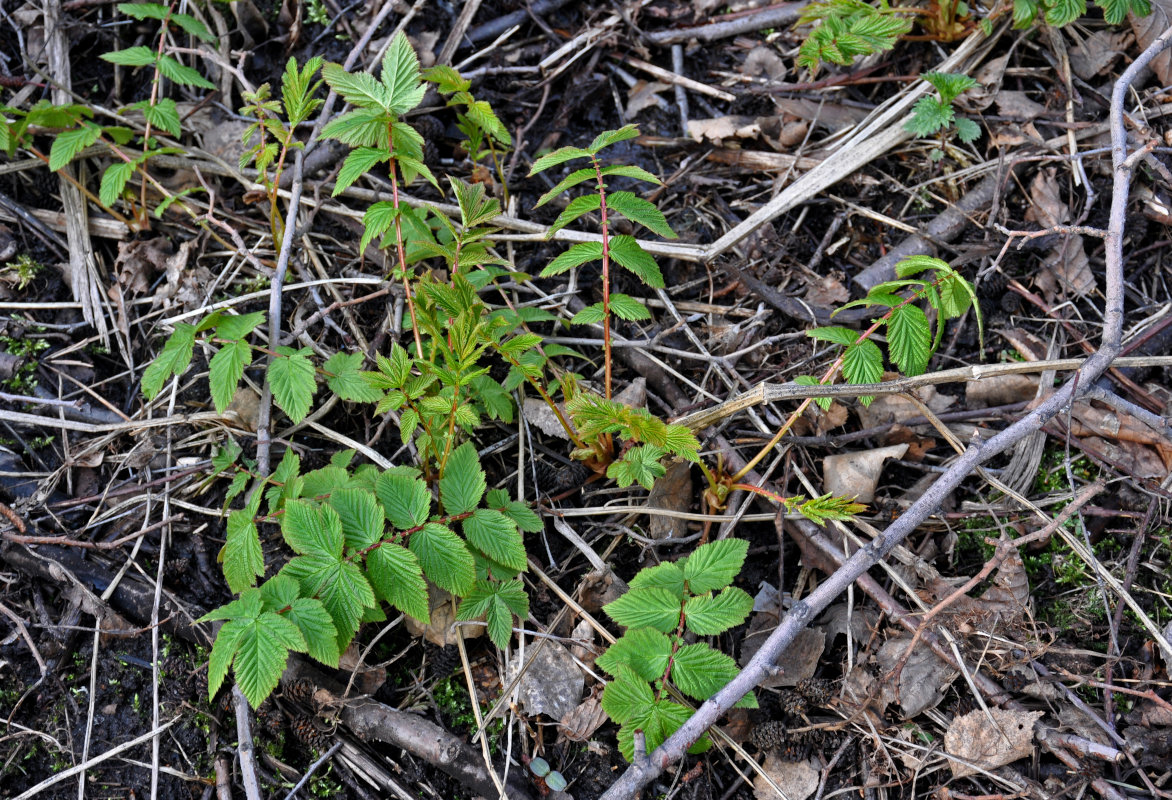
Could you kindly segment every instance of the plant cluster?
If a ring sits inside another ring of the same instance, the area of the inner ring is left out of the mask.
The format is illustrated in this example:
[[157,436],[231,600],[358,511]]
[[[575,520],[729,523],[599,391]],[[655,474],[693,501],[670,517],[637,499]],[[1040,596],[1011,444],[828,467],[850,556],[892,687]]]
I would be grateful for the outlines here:
[[[688,643],[689,637],[714,637],[744,622],[754,603],[746,591],[731,585],[743,566],[749,544],[745,540],[727,539],[703,544],[684,559],[642,569],[630,582],[629,591],[603,608],[609,617],[628,629],[595,663],[614,677],[603,692],[602,707],[620,727],[618,739],[621,752],[629,762],[635,753],[634,733],[641,730],[647,753],[657,747],[693,714],[691,709],[678,699],[672,688],[695,701],[706,701],[740,672],[734,660],[705,642]],[[711,745],[706,735],[694,744],[689,752],[701,753]],[[739,702],[737,707],[756,708],[755,696],[750,693]]]
[[931,150],[929,157],[933,160],[939,160],[943,155],[943,147],[947,133],[952,130],[959,139],[966,144],[975,141],[980,135],[980,127],[970,119],[956,116],[953,101],[966,91],[980,85],[972,78],[962,74],[929,72],[921,74],[922,78],[936,89],[938,97],[924,96],[917,102],[909,119],[905,124],[905,129],[918,136],[940,135],[941,146]]

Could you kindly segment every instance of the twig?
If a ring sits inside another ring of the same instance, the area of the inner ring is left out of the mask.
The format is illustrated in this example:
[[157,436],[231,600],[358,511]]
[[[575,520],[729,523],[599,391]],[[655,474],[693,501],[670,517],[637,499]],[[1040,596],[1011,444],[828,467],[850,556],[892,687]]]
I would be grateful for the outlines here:
[[251,734],[249,717],[251,712],[248,702],[238,686],[234,685],[232,692],[236,721],[240,770],[241,780],[244,785],[247,800],[261,800],[262,796],[256,769],[253,738]]
[[[701,706],[680,728],[642,762],[633,764],[603,796],[607,800],[633,797],[680,757],[714,722],[766,676],[766,668],[809,622],[859,577],[880,560],[939,507],[943,500],[978,466],[1036,430],[1075,399],[1076,386],[1088,387],[1108,368],[1119,353],[1123,321],[1123,237],[1130,187],[1123,109],[1127,91],[1141,70],[1172,43],[1172,28],[1167,29],[1141,54],[1117,81],[1112,95],[1111,121],[1114,179],[1108,231],[1105,243],[1106,283],[1102,346],[1082,366],[1076,379],[1067,383],[1020,420],[987,441],[976,440],[931,487],[880,536],[854,554],[808,597],[797,602],[747,665],[734,679]],[[1118,795],[1104,780],[1095,781],[1099,793]]]
[[337,741],[318,759],[307,769],[304,775],[293,787],[285,797],[285,800],[293,800],[297,794],[308,782],[314,773],[327,761],[343,746],[343,742]]

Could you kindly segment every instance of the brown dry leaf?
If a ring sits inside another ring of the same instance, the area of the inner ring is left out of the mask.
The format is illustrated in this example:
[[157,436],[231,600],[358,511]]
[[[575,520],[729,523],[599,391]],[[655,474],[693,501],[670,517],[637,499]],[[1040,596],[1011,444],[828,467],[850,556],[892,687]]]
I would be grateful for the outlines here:
[[189,270],[189,262],[197,241],[193,239],[180,244],[175,253],[164,261],[162,266],[165,276],[164,283],[156,290],[152,306],[170,309],[178,306],[186,310],[192,310],[203,307],[206,303],[206,289],[212,282],[214,277],[208,268],[200,266]]
[[546,435],[567,440],[568,436],[557,416],[544,400],[537,398],[525,397],[523,403],[523,417],[527,423],[536,427]]
[[[945,748],[948,753],[976,765],[984,770],[992,770],[1031,755],[1034,749],[1034,725],[1044,712],[1040,711],[1012,711],[996,708],[990,708],[987,715],[984,709],[977,709],[961,717],[954,719],[945,735]],[[977,769],[956,761],[949,761],[955,778],[977,773]]]
[[965,387],[966,397],[966,408],[984,408],[1013,403],[1032,400],[1037,396],[1038,379],[1036,375],[1009,374],[984,377],[979,380],[968,382]]
[[[526,713],[531,716],[542,714],[558,721],[573,712],[578,705],[584,688],[584,677],[569,651],[562,645],[552,640],[546,640],[535,656],[528,660],[528,666],[518,683],[518,698]],[[514,659],[509,662],[508,681],[512,680],[520,666],[520,659]],[[536,643],[530,646],[537,647]]]
[[1049,346],[1037,336],[1020,328],[1008,328],[995,331],[1009,342],[1023,359],[1030,362],[1043,360]]
[[746,75],[764,77],[772,81],[781,81],[785,76],[787,71],[784,63],[781,58],[772,48],[765,46],[756,46],[748,53],[741,67],[741,72]]
[[[1128,13],[1128,19],[1137,41],[1140,50],[1144,50],[1165,30],[1172,25],[1172,0],[1153,0],[1150,5],[1151,13],[1141,18],[1133,13]],[[1150,66],[1156,74],[1162,86],[1166,86],[1172,83],[1172,52],[1165,50],[1151,61]]]
[[[897,692],[896,687],[885,685],[883,689],[887,703],[898,698],[904,717],[909,719],[939,704],[958,673],[947,665],[921,642],[912,653],[900,672]],[[888,640],[884,643],[877,654],[878,662],[884,674],[888,674],[898,665],[911,641],[911,636]]]
[[1074,73],[1084,80],[1089,80],[1107,72],[1116,60],[1130,49],[1133,38],[1132,34],[1124,30],[1104,29],[1092,34],[1069,49],[1070,64]]
[[134,295],[141,295],[149,289],[155,272],[167,270],[167,263],[172,257],[170,241],[162,236],[149,239],[135,240],[117,243],[118,252],[115,261],[115,269],[119,285],[125,290]]
[[855,714],[862,713],[866,715],[880,727],[886,727],[887,723],[882,720],[887,702],[876,678],[863,666],[856,664],[845,678],[839,700],[841,711],[853,719]]
[[804,299],[812,305],[826,307],[833,307],[846,302],[850,299],[850,293],[838,276],[834,275],[825,275],[810,282]]
[[867,117],[869,112],[864,108],[797,98],[776,98],[773,103],[780,112],[835,131],[855,125]]
[[[865,428],[886,427],[921,415],[920,408],[902,395],[885,395],[877,397],[869,406],[859,406],[855,409],[861,424]],[[956,398],[938,393],[933,385],[915,389],[916,397],[935,413],[944,412],[955,403]],[[889,380],[897,376],[893,374],[884,374],[884,380]]]
[[989,108],[1000,89],[1009,58],[1008,54],[988,61],[980,67],[973,76],[979,85],[965,92],[954,101],[956,106],[966,113],[976,113],[984,111]]
[[630,89],[628,93],[628,103],[625,112],[627,118],[632,118],[641,111],[649,107],[659,105],[666,105],[666,101],[658,94],[671,88],[670,84],[654,81],[638,80]]
[[881,472],[885,461],[892,458],[902,458],[908,449],[907,443],[865,451],[829,456],[823,460],[823,490],[837,497],[855,498],[858,502],[866,504],[873,501]]
[[882,439],[883,445],[893,445],[906,444],[908,448],[903,460],[919,463],[937,444],[937,439],[927,436],[921,436],[905,426],[896,423]]
[[[1021,557],[1016,548],[1011,548],[994,575],[991,586],[978,598],[963,596],[951,602],[947,613],[952,616],[971,616],[986,617],[997,614],[1006,625],[1014,626],[1023,619],[1028,609],[1030,598],[1028,579]],[[970,578],[961,576],[947,579],[940,577],[927,581],[922,594],[932,602],[937,602],[950,595]]]
[[339,663],[339,669],[348,672],[356,672],[355,687],[360,694],[373,694],[386,682],[387,676],[386,668],[369,665],[361,660],[361,650],[357,642],[352,642],[342,654]]
[[740,116],[726,116],[717,118],[688,120],[688,135],[698,142],[710,141],[720,147],[726,139],[757,139],[762,132],[756,117]]
[[782,760],[777,754],[770,752],[762,765],[762,770],[784,794],[779,795],[766,779],[759,774],[754,777],[753,786],[755,800],[805,800],[817,791],[820,778],[820,767],[812,759],[796,762]]
[[234,421],[246,430],[256,432],[259,418],[260,396],[250,386],[239,386],[225,411],[224,418],[230,421]]
[[[1048,258],[1048,268],[1038,274],[1037,283],[1048,302],[1052,303],[1058,298],[1060,289],[1081,296],[1088,293],[1095,288],[1095,279],[1080,235],[1076,234],[1062,237],[1059,245],[1050,251]],[[1069,206],[1061,199],[1056,167],[1039,170],[1030,187],[1031,205],[1025,215],[1027,220],[1036,221],[1043,229],[1069,223]]]
[[1138,478],[1161,479],[1168,474],[1168,468],[1154,450],[1132,442],[1109,440],[1093,436],[1079,437],[1089,451],[1097,453],[1122,472]]
[[[693,496],[693,488],[690,470],[691,464],[685,461],[676,461],[667,467],[666,474],[655,482],[647,500],[647,505],[652,508],[685,512],[689,509]],[[648,527],[648,535],[653,539],[679,539],[687,535],[687,520],[681,518],[658,515],[651,515]]]
[[997,93],[996,102],[999,114],[1014,120],[1024,122],[1031,121],[1040,117],[1046,113],[1046,107],[1030,99],[1025,92],[1004,90]]
[[605,605],[618,599],[628,588],[625,582],[612,571],[608,569],[604,572],[596,570],[589,573],[584,577],[579,597],[580,603],[587,612],[595,615]]
[[846,602],[833,605],[824,612],[817,620],[820,626],[827,634],[827,644],[832,645],[839,636],[845,636],[849,620],[852,637],[856,642],[866,641],[874,627],[879,623],[879,613],[874,608],[854,606],[849,607]]
[[645,408],[647,403],[646,380],[644,377],[638,377],[632,381],[620,392],[613,397],[614,401],[628,406],[634,408]]
[[560,719],[563,736],[570,741],[583,742],[588,741],[597,729],[607,721],[607,715],[603,710],[597,697],[592,695]]
[[[781,670],[778,674],[767,676],[759,685],[763,688],[793,686],[805,679],[813,676],[825,647],[826,633],[817,629],[807,628],[800,632],[794,640],[778,657],[775,663]],[[777,626],[779,619],[776,613],[763,611],[752,614],[749,629],[742,642],[739,662],[743,667],[752,658]]]
[[[429,603],[430,623],[425,625],[408,616],[404,616],[405,625],[411,634],[417,636],[421,635],[428,641],[441,647],[456,644],[459,634],[453,626],[455,622],[455,606],[452,596],[447,591],[429,583]],[[463,626],[464,639],[478,638],[486,632],[484,626]]]

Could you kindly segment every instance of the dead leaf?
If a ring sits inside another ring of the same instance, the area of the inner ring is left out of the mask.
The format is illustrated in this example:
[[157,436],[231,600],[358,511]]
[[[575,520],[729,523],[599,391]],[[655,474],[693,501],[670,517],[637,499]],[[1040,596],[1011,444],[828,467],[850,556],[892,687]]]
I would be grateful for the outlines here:
[[[813,676],[825,647],[826,634],[820,630],[808,628],[800,632],[793,641],[778,657],[774,664],[781,669],[778,674],[766,677],[759,685],[764,688],[793,686],[803,680]],[[778,617],[770,612],[754,613],[750,621],[750,627],[742,642],[739,662],[743,667],[754,656],[778,624]]]
[[[1037,283],[1048,302],[1052,303],[1058,298],[1060,289],[1082,296],[1094,289],[1096,284],[1083,243],[1082,235],[1073,234],[1063,237],[1059,245],[1051,250],[1047,259],[1048,267],[1038,274]],[[1056,166],[1039,171],[1030,186],[1031,205],[1025,215],[1027,220],[1036,221],[1043,229],[1069,223],[1069,206],[1061,199]]]
[[361,660],[361,650],[357,642],[352,642],[342,654],[339,661],[339,669],[352,673],[356,673],[355,684],[358,693],[365,694],[373,694],[386,682],[387,676],[386,668],[369,665]]
[[727,139],[756,139],[761,135],[761,129],[756,118],[744,116],[727,116],[718,118],[689,120],[687,128],[689,135],[697,142],[709,141],[720,147]]
[[[429,602],[430,622],[426,625],[408,616],[404,616],[405,626],[411,634],[417,636],[421,635],[428,641],[441,647],[456,644],[459,634],[453,626],[455,622],[455,606],[452,596],[447,591],[429,583]],[[463,626],[463,634],[465,639],[477,638],[485,634],[484,626]]]
[[[898,688],[885,685],[882,690],[887,693],[888,703],[897,697],[904,716],[907,720],[938,705],[958,673],[946,664],[921,642],[911,654],[899,675]],[[878,663],[886,675],[898,665],[911,641],[911,636],[888,640],[878,651]]]
[[167,262],[172,257],[170,241],[163,237],[117,242],[118,252],[115,261],[115,269],[119,286],[134,295],[141,295],[150,288],[155,273],[166,269]]
[[833,307],[846,302],[850,299],[849,291],[838,277],[834,275],[824,275],[810,282],[804,299],[812,305],[826,307]]
[[[533,716],[540,714],[559,720],[573,712],[580,701],[584,687],[584,676],[568,650],[559,643],[552,640],[546,640],[535,656],[528,660],[528,666],[518,683],[518,699],[528,715]],[[509,681],[513,678],[520,667],[519,659],[509,661]]]
[[833,645],[838,636],[845,636],[848,625],[848,616],[852,638],[857,642],[866,641],[879,619],[878,612],[873,608],[856,606],[850,607],[845,603],[839,603],[830,607],[818,618],[817,622],[827,634],[827,645]]
[[[884,395],[878,397],[868,406],[857,406],[856,412],[863,427],[867,428],[886,427],[922,415],[919,407],[908,399],[899,395]],[[933,412],[938,413],[945,411],[955,403],[956,398],[938,393],[934,386],[925,386],[914,390],[917,398]],[[884,381],[897,376],[884,375]]]
[[765,46],[755,46],[747,55],[741,67],[741,72],[746,75],[764,77],[772,81],[781,81],[785,76],[787,71],[784,63],[780,56],[772,48]]
[[904,456],[904,460],[917,463],[921,462],[928,453],[937,446],[937,441],[934,437],[926,436],[921,436],[911,429],[903,425],[895,424],[890,431],[882,437],[882,445],[893,445],[906,444],[908,449]]
[[[945,748],[948,753],[972,763],[983,770],[992,770],[1031,755],[1034,749],[1034,725],[1044,712],[1040,711],[1013,711],[990,707],[987,714],[984,709],[977,709],[961,717],[954,719],[945,735]],[[978,769],[956,761],[949,761],[955,778],[977,773]]]
[[965,387],[966,398],[966,407],[976,409],[1033,400],[1037,396],[1038,380],[1037,375],[1008,374],[984,377],[979,380],[968,382]]
[[614,401],[628,406],[634,408],[642,408],[646,407],[647,397],[646,387],[647,383],[645,377],[638,377],[632,381],[620,392],[613,397]]
[[1047,113],[1046,107],[1030,99],[1026,93],[1021,91],[1001,90],[996,97],[996,102],[999,114],[1016,121],[1024,122],[1031,121]]
[[[676,461],[667,467],[667,473],[656,481],[647,499],[647,505],[652,508],[685,512],[689,510],[693,497],[693,485],[690,471],[691,463],[684,461]],[[653,539],[679,539],[687,535],[687,520],[681,518],[658,515],[650,515],[647,534]]]
[[[1150,3],[1151,13],[1146,16],[1141,17],[1129,11],[1128,19],[1137,41],[1140,50],[1144,50],[1165,30],[1172,25],[1172,0],[1154,0]],[[1150,62],[1150,66],[1156,74],[1162,86],[1166,86],[1172,83],[1172,53],[1165,49]]]
[[954,101],[955,105],[967,113],[976,113],[984,111],[990,106],[994,98],[999,92],[1009,58],[1008,54],[987,62],[978,69],[973,76],[979,85],[967,91]]
[[570,741],[583,742],[588,741],[597,729],[607,721],[607,717],[600,704],[598,698],[592,695],[564,716],[560,721],[563,736]]
[[260,396],[250,386],[240,386],[234,394],[224,414],[225,419],[232,420],[246,430],[256,432],[258,423],[260,403]]
[[632,118],[641,111],[652,106],[667,106],[667,101],[658,94],[671,88],[670,84],[654,81],[638,80],[630,89],[628,93],[628,103],[625,112],[627,118]]
[[858,502],[866,504],[874,500],[875,492],[884,462],[891,458],[901,458],[907,451],[909,445],[904,444],[858,452],[829,456],[823,460],[823,490],[838,497],[855,498]]
[[774,104],[778,111],[823,127],[835,131],[856,125],[868,116],[868,111],[862,107],[850,106],[843,104],[796,98],[779,98],[774,98]]
[[612,571],[608,569],[604,572],[596,570],[589,573],[584,577],[580,594],[580,602],[585,610],[592,614],[596,614],[604,605],[618,599],[628,588],[627,584]]
[[1084,80],[1090,80],[1107,72],[1118,58],[1128,51],[1132,43],[1133,35],[1125,30],[1107,28],[1095,32],[1068,50],[1071,67],[1074,73]]
[[882,719],[887,702],[876,678],[863,666],[856,664],[845,678],[839,700],[839,704],[843,713],[852,719],[857,714],[864,714],[880,727],[886,727],[886,723]]
[[595,632],[593,627],[587,620],[583,619],[576,624],[570,635],[571,643],[570,652],[577,660],[592,668],[598,652],[595,644]]
[[568,434],[556,415],[544,400],[537,398],[525,397],[523,403],[523,417],[527,423],[536,427],[546,435],[568,440]]
[[817,791],[820,778],[820,764],[812,759],[796,762],[782,760],[777,754],[770,752],[762,765],[762,770],[784,794],[779,794],[761,774],[756,775],[753,780],[754,796],[757,800],[805,800]]

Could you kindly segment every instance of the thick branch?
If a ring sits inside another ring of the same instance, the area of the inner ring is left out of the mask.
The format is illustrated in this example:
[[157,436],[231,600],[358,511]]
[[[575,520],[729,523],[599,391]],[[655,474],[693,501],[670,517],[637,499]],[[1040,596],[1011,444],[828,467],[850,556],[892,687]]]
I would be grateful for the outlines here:
[[1027,415],[987,441],[975,441],[917,501],[879,537],[854,554],[844,565],[804,600],[798,601],[741,673],[697,710],[695,714],[647,758],[633,764],[603,796],[604,800],[619,800],[633,797],[667,767],[682,758],[687,748],[766,675],[767,669],[805,626],[863,573],[879,561],[940,506],[941,502],[978,466],[1034,432],[1092,385],[1119,353],[1123,318],[1123,232],[1130,187],[1130,168],[1126,161],[1126,136],[1122,110],[1128,88],[1139,73],[1154,57],[1172,44],[1172,27],[1151,44],[1120,78],[1112,94],[1111,123],[1114,182],[1109,226],[1106,238],[1106,279],[1104,329],[1101,347],[1065,385]]

